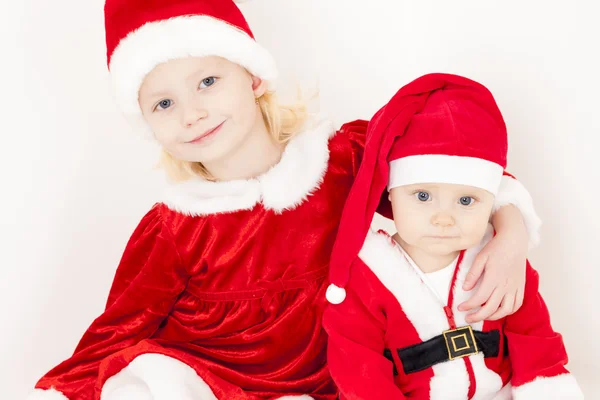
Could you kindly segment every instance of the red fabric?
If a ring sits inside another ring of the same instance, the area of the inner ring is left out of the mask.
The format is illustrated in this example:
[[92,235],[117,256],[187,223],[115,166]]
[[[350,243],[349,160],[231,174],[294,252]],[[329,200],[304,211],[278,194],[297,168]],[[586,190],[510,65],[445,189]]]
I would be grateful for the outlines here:
[[[446,315],[450,324],[450,329],[456,329],[456,324],[454,320],[454,317],[452,313],[452,309],[454,305],[454,291],[449,291],[449,292],[445,310]],[[456,282],[462,261],[463,263],[465,252],[463,249],[459,254],[453,274],[450,285],[450,287],[454,287],[456,284]]]
[[552,329],[550,317],[547,307],[539,292],[539,275],[528,263],[527,268],[526,282],[523,305],[516,313],[506,318],[504,330],[508,341],[509,355],[513,373],[512,378],[512,386],[520,386],[538,377],[549,377],[567,373],[565,366],[568,362],[568,358],[561,335]]
[[44,389],[54,387],[72,400],[98,400],[103,383],[141,353],[156,352],[177,358],[193,367],[219,397],[225,399],[267,399],[285,394],[305,393],[322,400],[336,398],[336,391],[326,364],[326,335],[320,322],[324,308],[329,256],[336,235],[342,207],[354,178],[364,141],[360,133],[349,131],[336,135],[329,141],[330,159],[328,169],[320,188],[297,208],[277,214],[258,205],[254,209],[204,217],[189,217],[170,210],[165,205],[157,205],[145,216],[129,242],[115,277],[105,312],[94,321],[83,337],[73,356],[52,370],[38,382],[37,387]]
[[[347,295],[345,301],[335,305],[329,304],[325,312],[323,324],[329,336],[328,361],[331,374],[339,388],[342,399],[401,399],[408,398],[418,400],[430,399],[431,380],[434,375],[433,368],[406,375],[395,350],[423,342],[417,331],[396,298],[365,263],[359,258],[355,258],[350,273],[350,278],[346,288]],[[498,329],[508,337],[509,357],[501,351],[498,357],[485,358],[485,366],[499,375],[504,386],[511,380],[512,386],[519,386],[538,377],[551,377],[566,373],[567,358],[561,336],[553,331],[547,310],[538,291],[538,273],[527,264],[527,282],[524,304],[518,312],[499,321],[486,321],[483,325],[483,332]],[[384,355],[384,349],[391,349],[399,375],[393,376],[393,365]],[[448,325],[439,327],[440,334],[447,329]],[[423,319],[428,319],[427,310],[423,310]],[[471,395],[476,386],[469,387]],[[469,372],[470,380],[474,377]]]
[[153,336],[164,319],[170,312],[179,295],[184,291],[189,276],[176,250],[171,236],[166,234],[160,207],[155,207],[144,217],[131,237],[114,280],[105,312],[97,318],[83,336],[72,357],[59,365],[38,382],[38,387],[44,388],[55,387],[70,398],[86,400],[94,398],[96,379],[101,372],[100,361],[106,357],[136,344],[141,339]]
[[322,185],[298,208],[275,214],[258,206],[252,210],[194,218],[173,212],[163,205],[157,205],[142,220],[126,248],[114,280],[105,311],[89,328],[72,356],[44,376],[36,386],[42,389],[54,387],[72,400],[98,400],[104,381],[119,371],[138,355],[150,352],[165,354],[189,364],[220,398],[234,399],[247,398],[267,399],[283,394],[307,393],[317,399],[334,399],[336,391],[326,365],[326,342],[320,318],[325,302],[324,291],[327,263],[338,228],[341,211],[361,161],[367,121],[356,121],[345,125],[329,142],[330,160]]
[[[506,135],[504,123],[490,92],[477,82],[459,76],[446,74],[430,74],[419,78],[401,88],[391,100],[377,112],[368,125],[367,140],[361,168],[344,209],[340,230],[331,258],[330,280],[333,285],[343,288],[348,280],[349,267],[362,245],[376,210],[385,208],[389,214],[389,206],[380,207],[389,176],[390,150],[394,150],[393,157],[421,154],[427,152],[435,154],[466,155],[482,156],[506,165],[506,139],[501,140],[502,134],[492,136],[498,136],[498,148],[493,150],[495,142],[488,146],[486,135],[478,135],[470,126],[470,121],[475,121],[473,129],[495,130]],[[437,149],[432,135],[441,135],[452,140],[442,142]],[[463,130],[471,134],[468,140],[455,142]],[[414,125],[419,134],[407,135]],[[402,145],[393,146],[398,137],[402,137]],[[453,110],[447,113],[451,102]],[[479,119],[474,113],[481,114]]]
[[[464,358],[464,360],[469,378],[469,384],[468,399],[472,399],[476,393],[477,383],[473,367],[469,358]],[[450,329],[456,329],[457,327],[452,310],[454,305],[454,290],[449,290],[448,299],[445,307],[444,308],[449,324]],[[463,261],[465,253],[463,249],[459,254],[450,284],[451,288],[455,287],[461,264]]]
[[190,15],[205,15],[225,22],[239,29],[254,39],[253,34],[247,22],[239,9],[232,0],[170,0],[166,1],[132,0],[107,0],[105,4],[105,21],[107,56],[107,64],[110,65],[111,56],[121,40],[125,38],[128,34],[146,24],[175,17]]
[[508,176],[514,179],[518,179],[515,176],[510,173],[506,172],[508,171],[503,171],[503,175],[506,176]]
[[[174,358],[192,367],[200,378],[211,388],[215,396],[219,399],[225,399],[240,400],[253,398],[240,387],[227,381],[217,374],[210,371],[208,367],[199,362],[199,361],[193,353],[184,351],[186,348],[184,343],[178,345],[173,342],[166,342],[165,340],[157,338],[144,339],[134,345],[126,348],[103,359],[99,367],[99,375],[96,381],[96,390],[98,398],[104,384],[108,379],[118,373],[137,357],[143,354],[153,353],[154,354],[160,354]],[[80,399],[97,398],[95,397],[78,397],[89,395],[79,390],[74,397],[68,397],[71,399]]]
[[[351,137],[360,137],[362,138],[366,137],[369,121],[365,120],[356,120],[345,124],[341,127],[340,132],[350,134]],[[383,192],[376,212],[388,219],[393,219],[392,207],[389,201],[387,193]],[[357,155],[356,160],[357,164],[354,165],[354,176],[357,175],[359,168],[359,164],[362,160],[362,156],[364,151],[364,141],[362,144],[362,148],[358,149],[354,149]]]
[[[444,80],[443,87],[432,92],[428,97],[423,109],[410,118],[410,122],[406,128],[402,120],[392,122],[387,129],[391,131],[398,131],[402,139],[395,142],[389,152],[388,161],[411,156],[432,154],[480,158],[498,164],[505,170],[508,147],[506,125],[492,94],[485,87],[478,83],[465,78],[449,75],[433,74],[424,76],[425,81]],[[416,81],[412,84],[423,85]]]
[[469,377],[470,384],[469,387],[468,395],[468,399],[472,399],[475,395],[477,388],[477,381],[475,377],[474,369],[470,359],[466,356],[463,361],[464,361],[466,366]]
[[[388,316],[386,310],[388,305],[396,300],[360,259],[356,259],[352,267],[350,281],[346,289],[346,299],[338,305],[328,305],[324,317],[323,324],[329,336],[328,349],[328,362],[331,374],[339,388],[341,399],[406,399],[404,394],[409,392],[414,396],[420,394],[415,386],[406,388],[407,380],[399,376],[400,382],[396,382],[393,375],[393,363],[383,356],[389,340],[389,326],[396,325],[406,327],[403,333],[403,339],[407,345],[419,342],[419,336],[404,315],[397,313]],[[426,373],[417,373],[415,376],[427,383],[432,375],[430,371]],[[397,367],[401,369],[397,354],[392,351]]]

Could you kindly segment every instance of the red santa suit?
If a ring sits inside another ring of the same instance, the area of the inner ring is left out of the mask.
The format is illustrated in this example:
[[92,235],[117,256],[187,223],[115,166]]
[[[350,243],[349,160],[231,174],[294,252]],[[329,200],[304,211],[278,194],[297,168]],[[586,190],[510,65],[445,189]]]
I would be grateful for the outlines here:
[[[346,287],[346,298],[341,304],[329,306],[323,323],[329,335],[328,361],[332,375],[342,394],[342,399],[421,399],[444,400],[481,399],[533,399],[584,399],[575,378],[566,371],[567,356],[561,336],[552,329],[548,311],[538,291],[538,273],[528,264],[523,306],[515,313],[501,320],[466,324],[466,313],[458,310],[457,306],[471,297],[472,291],[463,291],[462,286],[474,258],[493,235],[491,227],[480,245],[465,251],[459,265],[456,261],[440,273],[457,270],[447,283],[445,292],[431,290],[428,277],[419,274],[410,258],[392,238],[383,232],[369,232],[361,251],[351,267],[350,279]],[[443,333],[457,327],[464,328],[446,339]],[[450,349],[457,358],[450,360]],[[478,353],[460,358],[463,353]],[[447,304],[453,312],[447,313]]]
[[[338,393],[328,371],[326,360],[326,335],[321,325],[330,256],[344,204],[359,165],[364,145],[365,120],[349,124],[336,133],[331,122],[313,119],[287,145],[279,163],[263,175],[253,179],[214,183],[197,178],[170,186],[163,202],[157,204],[142,220],[127,245],[113,283],[104,313],[91,324],[71,357],[40,378],[29,400],[253,399],[296,398],[335,399]],[[157,63],[173,57],[216,53],[242,64],[255,74],[268,80],[274,74],[268,53],[255,43],[241,13],[230,0],[150,2],[109,0],[106,5],[108,55],[119,103],[132,123],[143,121],[137,103],[137,89],[144,76]],[[537,230],[537,221],[526,190],[519,185],[506,199],[519,205],[530,222],[532,238]]]
[[[449,74],[429,74],[408,84],[374,117],[369,128],[363,160],[344,211],[330,266],[332,284],[326,295],[331,303],[324,314],[324,326],[329,335],[328,360],[332,376],[340,390],[342,399],[419,399],[423,400],[506,399],[583,399],[582,394],[575,380],[565,368],[567,356],[561,336],[552,330],[547,309],[538,291],[538,273],[527,263],[524,305],[514,314],[500,320],[467,324],[466,313],[458,310],[458,305],[468,300],[472,293],[462,289],[467,274],[477,254],[494,237],[491,225],[479,246],[462,251],[451,265],[433,274],[424,274],[399,245],[384,232],[374,233],[367,228],[382,197],[387,201],[386,186],[390,188],[421,183],[449,183],[478,187],[502,197],[502,172],[506,165],[507,136],[505,124],[492,96],[485,87],[468,79]],[[358,239],[364,242],[357,248]]]

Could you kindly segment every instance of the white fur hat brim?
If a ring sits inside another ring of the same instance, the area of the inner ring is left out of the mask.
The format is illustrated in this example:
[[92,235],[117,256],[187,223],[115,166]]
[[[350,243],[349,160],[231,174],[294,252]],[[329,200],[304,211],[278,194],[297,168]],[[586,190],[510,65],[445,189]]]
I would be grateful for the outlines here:
[[186,57],[219,56],[243,66],[253,75],[272,83],[277,77],[276,63],[270,53],[245,32],[228,23],[209,16],[201,15],[176,17],[156,22],[147,23],[124,38],[116,48],[111,57],[109,68],[116,98],[119,107],[128,119],[141,114],[138,102],[139,90],[147,74],[158,65],[173,59]]

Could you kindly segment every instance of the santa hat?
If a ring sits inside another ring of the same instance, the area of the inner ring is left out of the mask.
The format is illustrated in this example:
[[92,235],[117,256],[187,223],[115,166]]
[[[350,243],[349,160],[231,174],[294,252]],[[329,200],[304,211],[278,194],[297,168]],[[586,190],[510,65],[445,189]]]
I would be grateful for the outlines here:
[[359,171],[344,208],[330,263],[330,285],[326,295],[329,302],[339,305],[345,298],[345,286],[349,280],[350,265],[361,249],[374,215],[382,200],[387,201],[386,190],[394,187],[418,183],[449,183],[473,186],[497,194],[506,164],[507,147],[507,133],[503,118],[491,93],[484,86],[467,78],[448,74],[430,74],[419,78],[400,89],[390,102],[376,113],[368,126],[365,150]]
[[256,42],[254,36],[240,10],[232,0],[175,0],[159,1],[137,0],[105,0],[105,20],[107,55],[107,61],[114,87],[117,101],[122,111],[128,116],[142,116],[138,103],[138,92],[145,76],[156,66],[169,60],[191,56],[220,56],[245,67],[251,74],[267,81],[271,81],[277,77],[276,65],[270,53]]

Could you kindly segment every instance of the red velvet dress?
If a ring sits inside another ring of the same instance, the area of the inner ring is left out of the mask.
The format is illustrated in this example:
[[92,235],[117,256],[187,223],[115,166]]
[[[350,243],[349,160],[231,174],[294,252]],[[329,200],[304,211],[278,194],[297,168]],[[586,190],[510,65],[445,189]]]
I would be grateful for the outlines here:
[[326,337],[320,323],[325,303],[324,293],[327,287],[328,262],[343,205],[359,163],[358,156],[363,146],[363,134],[335,133],[332,123],[323,122],[295,138],[287,147],[280,163],[262,177],[247,181],[219,182],[194,181],[169,187],[164,202],[156,205],[142,220],[129,242],[117,271],[104,313],[93,322],[81,340],[73,356],[52,370],[38,382],[37,389],[53,388],[71,400],[99,399],[105,382],[142,353],[158,353],[173,357],[192,367],[219,399],[273,398],[287,394],[311,394],[314,399],[335,399],[336,391],[326,366]]
[[326,364],[326,335],[321,324],[327,286],[328,264],[343,206],[358,168],[363,147],[366,122],[360,121],[344,127],[336,133],[331,122],[319,122],[295,137],[287,146],[280,162],[263,176],[245,181],[209,182],[198,179],[170,186],[164,201],[158,204],[144,217],[128,243],[114,280],[104,313],[95,320],[84,335],[72,356],[46,374],[37,384],[29,400],[89,400],[108,399],[118,388],[140,386],[152,396],[125,396],[128,400],[147,399],[270,399],[293,395],[303,398],[336,399],[337,393]]

